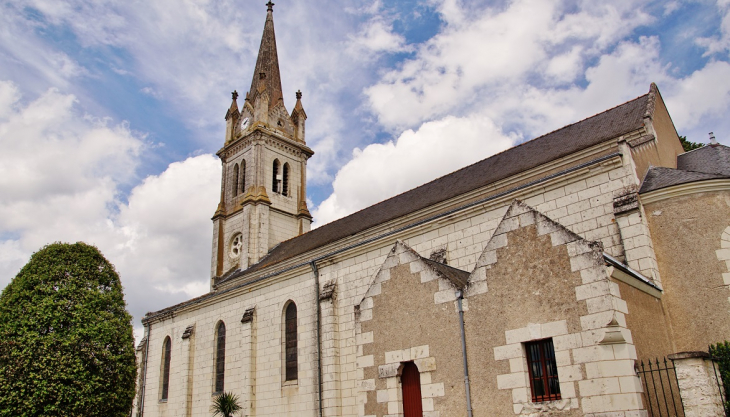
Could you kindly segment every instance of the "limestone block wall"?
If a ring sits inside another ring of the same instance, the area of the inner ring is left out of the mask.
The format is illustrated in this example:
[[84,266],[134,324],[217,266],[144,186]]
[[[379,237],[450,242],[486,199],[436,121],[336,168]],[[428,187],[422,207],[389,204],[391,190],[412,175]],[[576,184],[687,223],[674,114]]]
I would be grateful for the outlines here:
[[[642,416],[641,384],[634,371],[635,350],[625,317],[629,312],[616,284],[607,275],[600,244],[588,242],[556,223],[523,205],[513,204],[496,230],[470,277],[468,290],[469,310],[465,316],[470,369],[474,369],[473,395],[475,409],[486,415],[503,414],[503,402],[509,402],[516,415],[531,415],[537,413],[559,412],[563,415],[588,415],[606,413],[617,416]],[[525,343],[550,339],[555,351],[561,399],[555,401],[533,402],[531,397]],[[615,333],[615,337],[607,338],[609,332]]]
[[[288,240],[298,235],[298,220],[292,215],[285,214],[275,210],[271,210],[269,217],[269,239],[267,249],[270,249],[283,241]],[[287,197],[279,197],[282,198],[289,198]]]
[[419,255],[399,241],[394,246],[372,282],[356,313],[358,396],[358,416],[403,416],[402,388],[399,377],[404,362],[412,361],[419,368],[421,384],[421,401],[425,417],[434,417],[462,414],[465,409],[465,391],[461,363],[458,314],[452,302],[443,301],[437,294],[448,289],[453,295],[455,287],[451,282],[438,274],[420,259]]
[[[145,408],[145,416],[209,416],[213,396],[214,378],[215,327],[222,320],[226,326],[226,342],[225,391],[241,395],[252,415],[316,416],[316,337],[315,328],[316,314],[314,298],[313,279],[311,273],[294,278],[285,285],[280,283],[223,299],[187,312],[182,312],[161,322],[152,323],[150,351]],[[298,340],[299,378],[296,382],[284,381],[282,340],[283,342],[284,306],[289,299],[296,303],[298,312]],[[168,402],[159,402],[162,343],[167,335],[172,338],[171,379]],[[185,343],[181,338],[182,332],[193,323],[195,327],[195,339]],[[255,306],[256,316],[254,323],[240,323],[246,310]],[[188,367],[192,367],[191,393],[187,384]],[[187,359],[188,350],[191,343],[195,350],[191,360]]]
[[[323,317],[336,324],[336,330],[328,330],[327,349],[337,353],[336,358],[329,357],[329,369],[333,369],[334,379],[327,373],[324,382],[330,384],[325,401],[338,407],[342,416],[358,416],[358,349],[362,348],[356,335],[355,306],[359,304],[396,240],[401,239],[421,256],[428,257],[436,250],[445,250],[448,264],[466,271],[472,271],[513,198],[519,198],[546,214],[582,237],[602,243],[606,252],[617,257],[623,257],[624,248],[613,211],[613,195],[625,187],[636,183],[635,171],[618,160],[609,160],[602,163],[530,186],[464,209],[324,259],[318,262],[321,283],[334,282],[337,286],[337,301],[323,310]],[[314,317],[314,287],[311,272],[306,268],[299,268],[255,285],[251,293],[247,287],[232,292],[235,302],[216,301],[214,305],[194,306],[158,324],[153,324],[153,338],[159,335],[155,326],[173,329],[195,323],[197,328],[194,385],[193,415],[203,415],[209,405],[212,362],[212,344],[206,345],[213,334],[214,317],[226,316],[226,324],[238,314],[237,327],[244,310],[255,305],[257,310],[256,361],[256,402],[259,415],[265,415],[260,404],[273,404],[266,409],[271,412],[289,404],[288,411],[299,406],[304,410],[315,410],[316,388],[313,384],[285,390],[270,373],[281,369],[280,346],[281,334],[271,330],[280,328],[281,309],[286,299],[292,298]],[[396,228],[414,220],[410,217],[392,222],[372,231],[323,248],[321,253],[334,252],[353,243]],[[300,353],[301,364],[307,363],[313,378],[316,370],[313,319],[306,323],[308,338],[306,354]],[[231,218],[224,224],[228,233],[242,226],[236,218]],[[235,336],[232,332],[229,339],[240,344],[247,337],[240,331]],[[444,301],[453,302],[452,291],[441,290]],[[483,198],[495,192],[491,189],[482,191]],[[310,254],[290,263],[308,261]],[[521,326],[506,327],[502,332],[525,327]],[[239,384],[237,392],[245,392],[245,387]],[[159,362],[158,354],[150,357]],[[462,203],[454,200],[454,208]],[[432,209],[444,211],[444,206]]]

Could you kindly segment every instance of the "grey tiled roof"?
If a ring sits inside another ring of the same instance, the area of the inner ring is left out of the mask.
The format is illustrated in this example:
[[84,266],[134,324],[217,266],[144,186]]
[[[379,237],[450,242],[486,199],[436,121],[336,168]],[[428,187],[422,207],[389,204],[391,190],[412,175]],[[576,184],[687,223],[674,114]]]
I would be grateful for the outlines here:
[[436,271],[445,278],[452,282],[457,288],[462,289],[467,286],[468,279],[470,274],[467,272],[426,258],[422,258],[423,263],[424,262]]
[[488,185],[633,131],[643,127],[643,119],[655,98],[654,94],[647,94],[609,110],[524,143],[423,185],[284,242],[277,246],[257,264],[244,271],[235,271],[223,279],[228,280],[269,266],[392,220]]
[[648,171],[642,183],[639,193],[645,193],[677,185],[714,179],[728,178],[728,175],[717,174],[713,174],[660,167],[651,167]]
[[679,155],[677,159],[677,168],[681,170],[715,174],[730,175],[730,147],[719,145],[707,145],[689,152]]

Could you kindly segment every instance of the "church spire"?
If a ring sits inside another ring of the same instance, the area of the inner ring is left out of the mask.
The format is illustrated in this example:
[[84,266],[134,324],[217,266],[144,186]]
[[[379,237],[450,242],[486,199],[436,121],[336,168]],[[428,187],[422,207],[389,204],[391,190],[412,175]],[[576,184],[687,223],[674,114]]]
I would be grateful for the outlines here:
[[259,52],[251,86],[250,93],[253,95],[261,86],[262,80],[269,96],[269,108],[276,106],[283,97],[276,42],[275,35],[273,17],[273,9],[274,3],[270,1],[267,4],[267,15]]

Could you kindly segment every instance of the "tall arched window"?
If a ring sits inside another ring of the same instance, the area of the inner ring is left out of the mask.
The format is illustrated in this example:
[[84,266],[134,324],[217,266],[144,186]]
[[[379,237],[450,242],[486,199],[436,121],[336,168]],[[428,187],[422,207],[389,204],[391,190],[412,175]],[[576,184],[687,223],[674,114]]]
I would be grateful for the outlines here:
[[290,302],[286,308],[285,317],[285,364],[286,368],[285,373],[285,381],[298,380],[298,363],[297,340],[297,309],[294,302]]
[[285,197],[289,195],[289,172],[290,168],[288,163],[285,163],[283,167],[283,172],[282,189],[282,193]]
[[239,191],[239,165],[235,164],[233,171],[233,195],[234,197],[238,195]]
[[272,181],[272,191],[275,193],[279,193],[279,178],[278,180],[280,163],[278,159],[273,160]]
[[170,368],[171,356],[171,340],[169,336],[164,340],[162,352],[161,371],[161,387],[160,400],[167,400],[169,391]]
[[404,417],[422,417],[423,413],[422,406],[421,385],[420,380],[420,373],[416,365],[412,362],[404,363],[404,367],[401,374],[402,391],[403,403]]
[[224,323],[220,322],[216,330],[216,340],[215,363],[215,393],[222,393],[224,389],[225,361],[225,352],[226,330]]
[[240,184],[241,193],[245,193],[246,191],[246,161],[242,159],[241,166],[241,177]]

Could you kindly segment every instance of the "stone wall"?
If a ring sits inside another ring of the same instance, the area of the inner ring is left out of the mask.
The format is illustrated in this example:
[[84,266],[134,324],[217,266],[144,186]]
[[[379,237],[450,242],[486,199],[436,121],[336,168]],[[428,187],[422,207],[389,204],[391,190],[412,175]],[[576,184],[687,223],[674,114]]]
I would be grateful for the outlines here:
[[[328,359],[337,383],[327,374],[324,382],[329,388],[325,403],[337,405],[342,416],[358,416],[358,348],[355,325],[355,306],[359,304],[396,239],[401,239],[419,254],[428,258],[433,251],[445,249],[449,265],[468,271],[473,269],[513,198],[521,198],[584,238],[601,242],[608,253],[620,257],[624,251],[613,211],[613,193],[637,182],[633,170],[617,157],[599,164],[532,185],[450,214],[326,258],[318,263],[321,283],[335,282],[337,286],[337,301],[328,305],[327,316],[337,330],[328,331],[328,348],[336,349],[337,355]],[[159,351],[165,335],[181,331],[191,324],[196,324],[196,352],[194,362],[193,416],[204,416],[211,402],[213,329],[218,319],[239,328],[230,332],[228,338],[238,356],[233,374],[250,375],[244,366],[251,361],[249,352],[256,351],[255,367],[256,389],[247,388],[241,377],[229,387],[237,393],[252,392],[259,415],[296,412],[311,416],[316,410],[316,370],[314,318],[315,293],[311,271],[306,265],[238,289],[224,285],[220,290],[230,292],[184,308],[173,317],[153,324],[151,349]],[[302,379],[296,388],[281,386],[281,308],[288,299],[294,299],[300,307],[300,320],[307,318],[301,325],[300,364],[305,367]],[[255,347],[244,351],[243,344],[251,344],[239,322],[243,311],[256,305],[257,317]],[[399,219],[358,236],[355,241],[395,229],[417,217],[429,216],[428,211],[443,212],[445,207],[434,207],[408,218]],[[162,411],[156,403],[157,387],[150,386],[147,392],[148,402],[147,415],[153,416]],[[159,372],[159,354],[151,354],[150,381],[157,381],[152,373]],[[319,249],[321,254],[335,251],[354,241],[348,240]],[[182,397],[171,396],[166,408],[182,407]],[[306,262],[307,258],[290,260],[276,267],[280,269]],[[182,365],[176,360],[182,353],[173,351],[173,369]],[[494,187],[480,191],[485,198],[493,193]],[[179,345],[179,337],[173,337],[173,349]],[[434,397],[434,407],[438,407],[439,399]],[[461,200],[450,202],[457,208]],[[173,381],[171,391],[180,384]],[[276,271],[272,269],[260,272],[266,274]],[[522,328],[518,326],[500,331]],[[497,384],[496,375],[491,384]]]

